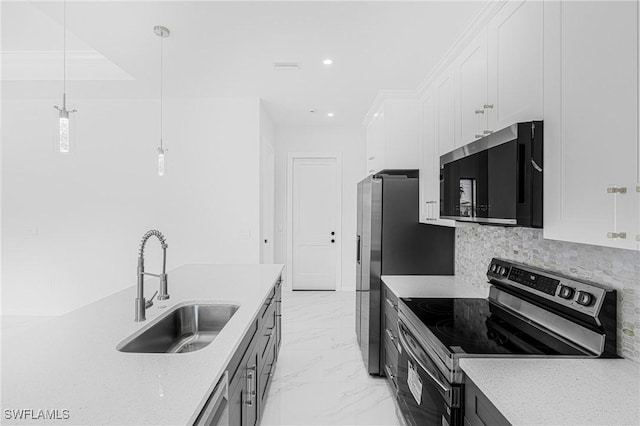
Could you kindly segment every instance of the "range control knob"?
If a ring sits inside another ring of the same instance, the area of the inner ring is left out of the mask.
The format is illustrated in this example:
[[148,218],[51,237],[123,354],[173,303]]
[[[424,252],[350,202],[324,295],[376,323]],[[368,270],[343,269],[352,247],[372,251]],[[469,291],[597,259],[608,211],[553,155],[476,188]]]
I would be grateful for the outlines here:
[[496,264],[491,264],[490,269],[491,272],[496,272],[497,268],[498,268]]
[[593,295],[587,292],[581,291],[580,290],[577,294],[576,301],[578,304],[585,306],[589,306],[593,303],[594,299]]
[[558,294],[558,296],[564,299],[572,299],[573,296],[575,292],[574,288],[568,286],[562,285],[561,284]]
[[506,276],[507,274],[507,270],[508,272],[507,268],[503,267],[500,267],[500,273],[502,276]]

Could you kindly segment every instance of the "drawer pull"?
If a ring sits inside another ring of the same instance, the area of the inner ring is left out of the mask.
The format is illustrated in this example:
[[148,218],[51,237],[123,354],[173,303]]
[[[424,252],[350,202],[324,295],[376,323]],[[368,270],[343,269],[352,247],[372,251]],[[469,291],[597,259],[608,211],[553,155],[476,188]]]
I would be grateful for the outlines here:
[[394,304],[389,298],[385,298],[387,305],[388,303],[390,307],[397,311],[397,305]]
[[390,329],[386,329],[386,332],[389,337],[393,343],[394,341],[395,343],[395,337],[393,333]]

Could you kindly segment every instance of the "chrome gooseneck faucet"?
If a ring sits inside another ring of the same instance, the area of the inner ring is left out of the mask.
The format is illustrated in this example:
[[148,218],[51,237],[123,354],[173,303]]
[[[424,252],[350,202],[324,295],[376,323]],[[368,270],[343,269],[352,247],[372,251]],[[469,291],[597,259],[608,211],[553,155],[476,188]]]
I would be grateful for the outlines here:
[[[165,300],[170,298],[167,291],[166,256],[166,250],[168,246],[164,236],[159,230],[149,230],[142,238],[139,253],[137,271],[137,296],[135,300],[135,322],[146,321],[146,309],[153,305],[153,299],[158,292],[157,290],[147,303],[144,297],[144,276],[148,275],[160,278],[160,293],[157,300]],[[153,274],[144,271],[144,251],[146,243],[151,236],[156,236],[160,241],[163,251],[162,274]]]

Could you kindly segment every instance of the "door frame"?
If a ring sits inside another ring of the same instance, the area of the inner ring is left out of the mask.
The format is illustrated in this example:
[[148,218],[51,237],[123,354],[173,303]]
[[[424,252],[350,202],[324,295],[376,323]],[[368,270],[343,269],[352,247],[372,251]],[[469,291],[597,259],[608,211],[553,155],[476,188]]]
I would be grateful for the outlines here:
[[[259,242],[260,248],[259,259],[261,264],[267,263],[271,264],[275,263],[275,241],[276,237],[275,218],[276,214],[275,201],[276,186],[275,181],[275,170],[276,154],[274,145],[266,138],[261,138],[260,167],[260,223]],[[264,173],[265,169],[264,150],[270,151],[272,155],[272,164],[271,164],[273,175],[267,177],[272,180],[271,209],[271,222],[269,225],[271,244],[271,254],[270,259],[265,259],[263,242],[265,237],[264,232],[264,224],[265,207],[266,201],[264,195],[265,182],[264,184],[265,177]]]
[[336,282],[335,291],[342,291],[342,244],[344,240],[342,230],[342,152],[289,152],[287,158],[287,197],[286,201],[287,249],[287,253],[285,275],[285,289],[292,290],[292,280],[293,276],[290,272],[293,264],[293,169],[294,161],[298,159],[335,159],[337,172],[336,183],[336,194],[337,198],[336,203],[336,233],[339,239],[336,249]]

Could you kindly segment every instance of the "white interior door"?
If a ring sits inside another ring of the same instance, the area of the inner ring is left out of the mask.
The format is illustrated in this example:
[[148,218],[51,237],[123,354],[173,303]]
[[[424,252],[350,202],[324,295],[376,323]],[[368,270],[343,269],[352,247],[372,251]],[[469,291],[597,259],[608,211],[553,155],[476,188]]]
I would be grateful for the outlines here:
[[260,255],[261,263],[271,264],[274,263],[274,219],[275,197],[275,159],[274,148],[265,142],[262,146],[262,154],[261,159],[262,163],[261,190],[261,204],[262,208],[261,217],[261,251]]
[[339,246],[340,242],[339,225],[339,170],[337,158],[292,158],[292,177],[291,199],[292,212],[292,257],[291,262],[292,290],[336,290],[338,282]]

